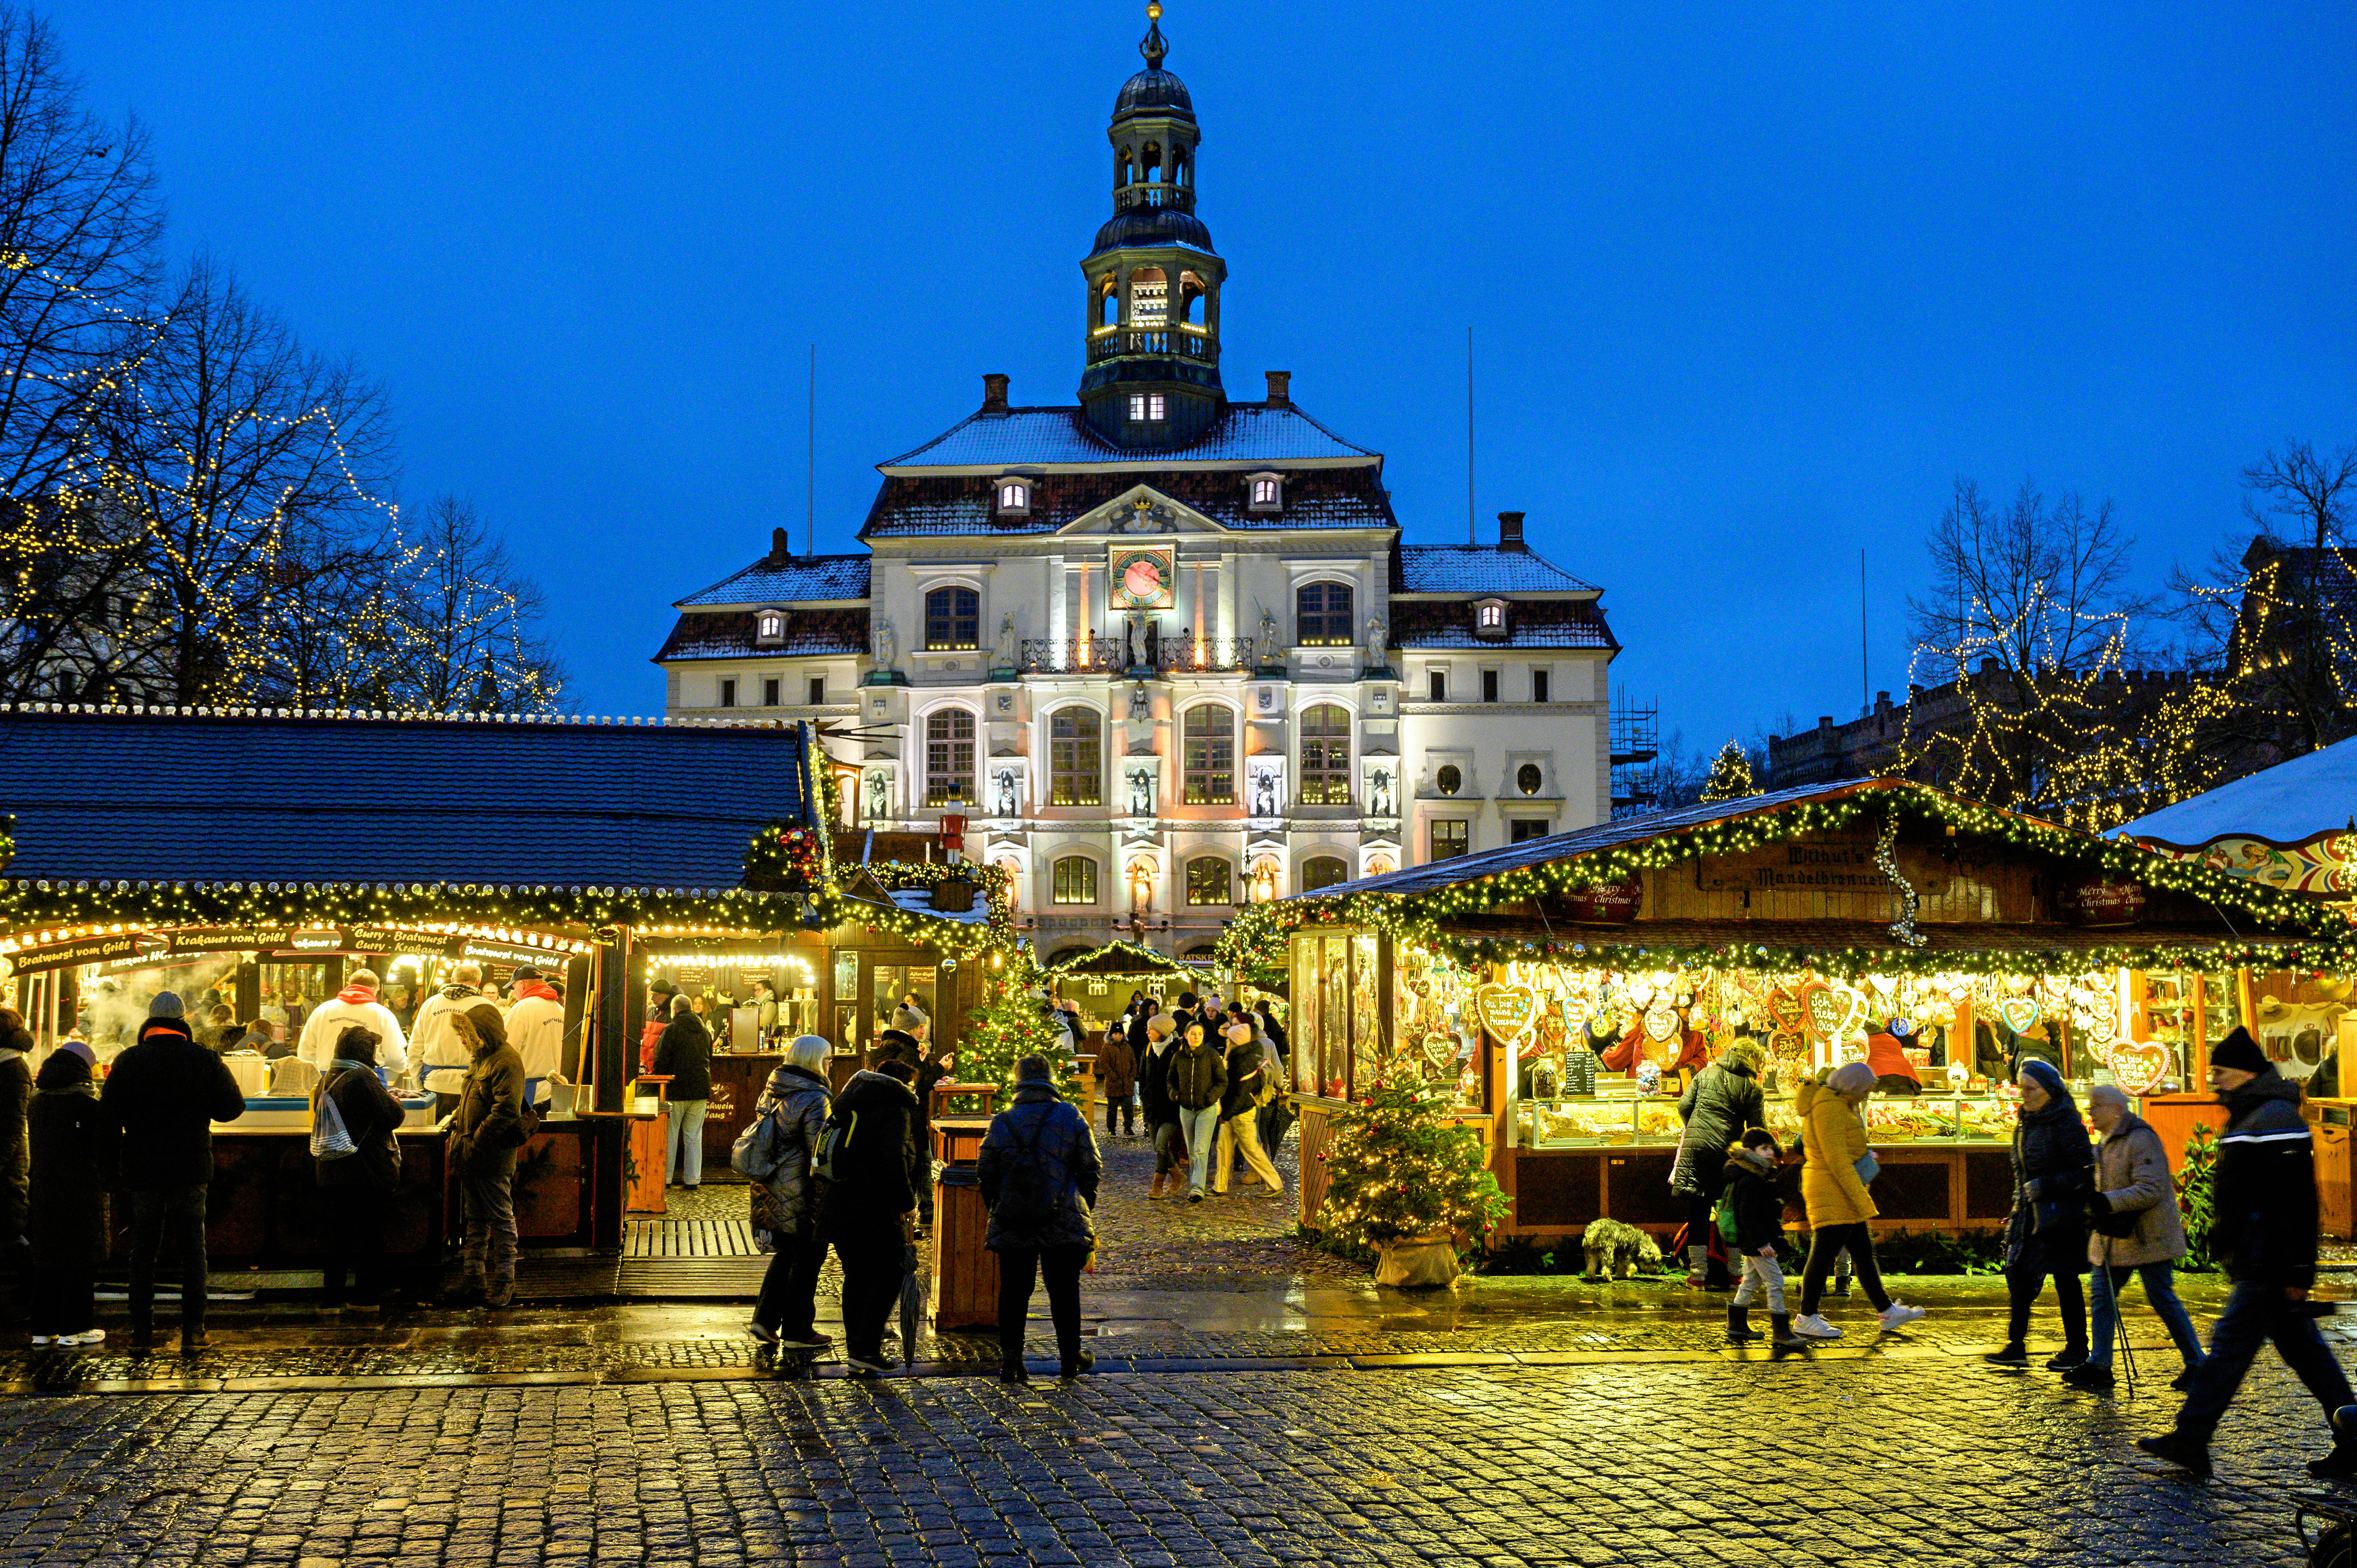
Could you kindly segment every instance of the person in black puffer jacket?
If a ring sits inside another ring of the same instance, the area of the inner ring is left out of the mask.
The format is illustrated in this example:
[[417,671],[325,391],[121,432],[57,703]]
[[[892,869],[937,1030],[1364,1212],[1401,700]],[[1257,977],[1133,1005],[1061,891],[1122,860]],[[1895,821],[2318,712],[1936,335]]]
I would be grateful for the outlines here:
[[109,1192],[117,1154],[116,1131],[99,1102],[89,1045],[76,1041],[62,1045],[42,1064],[29,1115],[31,1165],[28,1230],[33,1269],[29,1326],[34,1343],[94,1344],[104,1338],[94,1318],[94,1273],[106,1258],[111,1240]]
[[995,1118],[980,1150],[976,1176],[991,1216],[985,1244],[999,1257],[998,1325],[1004,1381],[1026,1381],[1023,1359],[1024,1330],[1035,1278],[1044,1274],[1063,1377],[1075,1377],[1093,1362],[1080,1348],[1079,1277],[1095,1243],[1092,1216],[1102,1169],[1097,1146],[1085,1117],[1056,1093],[1049,1059],[1033,1054],[1018,1060],[1015,1093],[1010,1105]]
[[2047,1363],[2050,1370],[2068,1370],[2086,1362],[2089,1340],[2082,1275],[2086,1266],[2086,1199],[2094,1191],[2094,1154],[2089,1133],[2057,1068],[2040,1058],[2023,1058],[2018,1081],[2021,1090],[2020,1113],[2013,1145],[2015,1197],[2006,1232],[2005,1253],[2010,1307],[2008,1341],[1985,1359],[1996,1366],[2027,1367],[2025,1340],[2031,1307],[2050,1273],[2066,1336],[2065,1351]]
[[769,1176],[752,1185],[755,1229],[770,1233],[773,1250],[753,1316],[751,1331],[757,1339],[798,1350],[820,1349],[827,1343],[814,1329],[814,1296],[827,1246],[817,1229],[817,1192],[810,1164],[822,1136],[833,1097],[825,1075],[830,1046],[822,1036],[805,1035],[793,1039],[780,1066],[771,1075],[754,1113],[775,1122],[780,1162]]
[[1804,1348],[1806,1342],[1792,1334],[1778,1252],[1782,1232],[1783,1197],[1778,1187],[1781,1152],[1773,1135],[1763,1128],[1755,1128],[1724,1152],[1725,1200],[1731,1208],[1737,1233],[1731,1248],[1740,1262],[1743,1277],[1727,1310],[1727,1337],[1738,1344],[1755,1340],[1760,1336],[1749,1327],[1749,1310],[1755,1289],[1767,1297],[1775,1349]]
[[1678,1110],[1685,1124],[1671,1176],[1672,1190],[1687,1199],[1689,1287],[1726,1289],[1733,1284],[1724,1267],[1708,1266],[1708,1240],[1712,1213],[1723,1186],[1725,1151],[1745,1133],[1764,1122],[1764,1098],[1757,1077],[1763,1056],[1749,1039],[1738,1039],[1723,1051],[1717,1061],[1699,1071],[1680,1099]]
[[35,1043],[14,1010],[0,1009],[0,1273],[16,1273],[27,1255],[27,1226],[29,1197],[29,1147],[27,1120],[35,1088],[29,1056]]
[[351,1024],[339,1034],[328,1069],[315,1092],[315,1107],[331,1099],[354,1148],[350,1155],[315,1160],[324,1228],[322,1310],[333,1312],[343,1309],[348,1272],[356,1289],[349,1305],[362,1312],[376,1310],[383,1295],[383,1239],[386,1220],[399,1176],[400,1156],[395,1135],[405,1112],[377,1074],[378,1034],[364,1025]]
[[884,1071],[862,1069],[846,1081],[827,1120],[849,1129],[835,1157],[833,1176],[820,1183],[818,1230],[834,1249],[844,1270],[842,1309],[848,1370],[852,1376],[869,1377],[892,1369],[881,1344],[901,1283],[903,1249],[919,1205],[911,1176],[910,1144],[916,1111],[915,1096],[908,1084]]
[[1258,1184],[1256,1197],[1282,1197],[1282,1178],[1258,1140],[1257,1117],[1261,1097],[1269,1087],[1270,1070],[1265,1045],[1256,1036],[1250,1023],[1241,1020],[1228,1026],[1227,1081],[1222,1100],[1222,1117],[1217,1136],[1211,1191],[1225,1197],[1235,1157],[1241,1155],[1246,1167],[1247,1185]]
[[667,1112],[665,1181],[694,1192],[702,1183],[703,1130],[708,1109],[711,1083],[711,1038],[694,1012],[690,997],[674,997],[673,1014],[656,1047],[653,1073],[672,1078],[666,1090]]

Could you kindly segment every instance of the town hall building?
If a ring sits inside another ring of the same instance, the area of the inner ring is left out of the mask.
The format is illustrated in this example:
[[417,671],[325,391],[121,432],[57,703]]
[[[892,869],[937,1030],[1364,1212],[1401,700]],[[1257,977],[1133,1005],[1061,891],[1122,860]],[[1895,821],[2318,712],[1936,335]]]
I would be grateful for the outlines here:
[[1048,960],[1121,936],[1182,957],[1205,951],[1239,906],[1600,822],[1609,816],[1608,666],[1616,650],[1597,588],[1532,552],[1518,512],[1501,513],[1494,544],[1408,545],[1383,482],[1383,456],[1329,430],[1293,402],[1286,372],[1267,371],[1261,399],[1232,401],[1221,371],[1222,262],[1197,209],[1198,121],[1156,19],[1141,47],[1147,66],[1121,87],[1110,127],[1114,207],[1082,263],[1082,372],[1077,404],[1015,405],[1005,376],[985,375],[981,406],[951,430],[887,463],[856,554],[794,555],[780,528],[766,558],[676,603],[681,618],[659,654],[672,716],[813,719],[842,784],[845,826],[929,833],[959,816],[966,854],[1013,872],[1020,919]]

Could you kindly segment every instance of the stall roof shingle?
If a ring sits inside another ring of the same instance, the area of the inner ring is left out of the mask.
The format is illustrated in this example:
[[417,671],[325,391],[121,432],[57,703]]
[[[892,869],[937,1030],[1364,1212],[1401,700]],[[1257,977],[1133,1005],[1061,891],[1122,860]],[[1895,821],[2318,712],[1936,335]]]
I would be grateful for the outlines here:
[[720,582],[675,602],[678,608],[707,606],[780,604],[864,600],[869,592],[869,557],[863,553],[791,557],[781,563],[769,556]]
[[737,887],[750,839],[770,821],[809,822],[807,737],[803,727],[296,718],[13,711],[0,709],[0,810],[15,813],[16,854],[6,872],[16,878],[395,883],[448,881],[517,885]]
[[1216,462],[1377,461],[1380,455],[1339,437],[1297,407],[1231,403],[1198,440],[1184,446],[1141,451],[1115,446],[1087,428],[1080,406],[1020,407],[999,413],[976,413],[927,444],[877,466],[888,473],[901,468],[1120,463],[1142,467]]

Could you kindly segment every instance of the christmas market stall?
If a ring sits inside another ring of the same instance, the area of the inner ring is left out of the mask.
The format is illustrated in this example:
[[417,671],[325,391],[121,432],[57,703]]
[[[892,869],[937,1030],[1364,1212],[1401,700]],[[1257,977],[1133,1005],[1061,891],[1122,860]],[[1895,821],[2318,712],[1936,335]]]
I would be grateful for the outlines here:
[[[1303,1222],[1315,1226],[1324,1183],[1318,1167],[1333,1111],[1403,1072],[1449,1085],[1459,1117],[1482,1130],[1498,1179],[1514,1202],[1504,1234],[1559,1237],[1605,1216],[1667,1234],[1685,1219],[1668,1180],[1682,1128],[1677,1096],[1693,1073],[1739,1036],[1763,1052],[1767,1124],[1789,1145],[1798,1127],[1792,1095],[1801,1079],[1844,1060],[1870,1057],[1883,1082],[1866,1112],[1881,1173],[1874,1187],[1883,1226],[1955,1230],[2000,1225],[2009,1202],[2014,1062],[2044,1055],[2080,1085],[2110,1080],[2142,1097],[2198,1082],[2211,1043],[2243,1016],[2236,980],[2255,970],[2345,972],[2353,941],[2348,921],[2315,900],[2141,848],[1965,801],[1912,782],[1869,779],[1665,811],[1418,866],[1246,910],[1229,935],[1226,956],[1245,972],[1290,967],[1292,1085],[1302,1111]],[[2150,1004],[2151,975],[2198,977],[2215,1005],[2175,1013]]]
[[[527,1245],[618,1248],[630,1165],[643,1162],[648,1097],[634,1091],[651,953],[704,949],[784,957],[830,921],[825,845],[816,825],[807,728],[489,715],[395,715],[189,709],[102,709],[39,704],[0,707],[0,809],[13,813],[11,858],[0,881],[0,983],[46,1053],[70,1036],[88,1040],[103,1066],[133,1038],[158,993],[177,994],[199,1041],[219,1049],[248,1093],[246,1114],[218,1128],[210,1224],[214,1256],[229,1266],[301,1267],[317,1257],[318,1216],[307,1137],[319,1046],[302,1039],[307,1015],[365,969],[404,1030],[425,995],[471,967],[504,1007],[524,993],[562,1004],[561,1029],[541,1031],[525,1061],[543,1120],[519,1159],[518,1220]],[[388,1245],[422,1270],[439,1253],[449,1209],[433,1095],[408,1091],[401,1187]],[[379,1065],[404,1090],[414,1080],[388,1047]],[[803,977],[785,963],[770,971],[780,986]]]

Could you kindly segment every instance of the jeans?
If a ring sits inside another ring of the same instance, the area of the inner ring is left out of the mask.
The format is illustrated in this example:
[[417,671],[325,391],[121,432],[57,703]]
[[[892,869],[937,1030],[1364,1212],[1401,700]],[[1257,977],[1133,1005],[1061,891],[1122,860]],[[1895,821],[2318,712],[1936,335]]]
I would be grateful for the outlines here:
[[1105,1101],[1105,1121],[1107,1136],[1113,1136],[1125,1126],[1126,1132],[1135,1133],[1136,1109],[1133,1099],[1125,1098],[1117,1100],[1110,1097]]
[[155,1271],[159,1252],[167,1234],[177,1252],[182,1281],[181,1319],[184,1328],[202,1327],[207,1302],[206,1205],[208,1184],[198,1184],[135,1189],[131,1195],[133,1211],[130,1269],[130,1315],[135,1333],[152,1331]]
[[323,1304],[333,1305],[344,1302],[347,1271],[352,1273],[356,1300],[364,1304],[376,1304],[382,1294],[383,1234],[391,1194],[356,1184],[341,1184],[319,1188],[323,1223]]
[[898,1223],[856,1239],[838,1237],[832,1241],[844,1271],[842,1311],[845,1332],[845,1349],[848,1356],[874,1361],[882,1359],[882,1343],[900,1292],[904,1244]]
[[1221,1117],[1219,1105],[1214,1103],[1201,1108],[1179,1108],[1182,1128],[1191,1160],[1189,1185],[1191,1194],[1206,1190]]
[[1820,1307],[1825,1277],[1838,1253],[1846,1249],[1867,1298],[1878,1311],[1887,1310],[1892,1302],[1883,1285],[1875,1256],[1868,1223],[1863,1221],[1843,1225],[1816,1227],[1812,1232],[1810,1251],[1803,1270],[1802,1316],[1816,1316]]
[[1756,1254],[1744,1254],[1740,1260],[1742,1279],[1732,1299],[1732,1305],[1748,1308],[1753,1298],[1756,1287],[1765,1297],[1771,1315],[1781,1316],[1786,1312],[1784,1279],[1779,1261],[1773,1256],[1762,1257]]
[[996,1252],[999,1268],[998,1332],[1002,1364],[1011,1366],[1023,1360],[1025,1328],[1036,1274],[1044,1276],[1060,1359],[1068,1368],[1077,1360],[1080,1350],[1079,1279],[1092,1249],[1082,1245],[1032,1249],[1006,1248]]
[[2321,1404],[2329,1429],[2333,1411],[2357,1401],[2337,1359],[2324,1343],[2305,1302],[2291,1302],[2279,1283],[2243,1281],[2233,1284],[2225,1309],[2213,1326],[2209,1348],[2176,1421],[2177,1434],[2206,1445],[2264,1342],[2272,1339],[2283,1359]]
[[2008,1267],[2006,1273],[2009,1294],[2008,1344],[2023,1344],[2032,1306],[2050,1272],[2053,1277],[2058,1305],[2065,1333],[2067,1351],[2084,1352],[2088,1345],[2088,1328],[2085,1304],[2078,1272],[2068,1268],[2049,1269],[2042,1261],[2026,1260]]
[[827,1248],[827,1242],[813,1230],[796,1235],[780,1235],[764,1277],[753,1316],[755,1321],[776,1331],[784,1340],[809,1342],[814,1335],[815,1293]]
[[1187,1164],[1184,1133],[1180,1123],[1174,1120],[1157,1124],[1153,1130],[1157,1176],[1166,1176],[1183,1169]]
[[1214,1190],[1225,1195],[1235,1158],[1240,1153],[1248,1171],[1258,1177],[1275,1196],[1283,1193],[1283,1180],[1259,1142],[1254,1111],[1247,1111],[1220,1122],[1216,1142],[1216,1161],[1214,1172]]
[[704,1155],[703,1128],[708,1108],[708,1101],[672,1101],[668,1102],[665,1176],[667,1184],[676,1173],[680,1185],[692,1188],[700,1186]]
[[517,1152],[509,1149],[482,1162],[478,1168],[462,1170],[459,1179],[463,1197],[466,1232],[462,1251],[462,1273],[469,1279],[512,1279],[516,1267],[518,1235],[512,1192]]
[[2092,1272],[2093,1336],[2090,1361],[2105,1367],[2112,1363],[2117,1315],[2116,1294],[2132,1272],[2141,1279],[2150,1306],[2167,1328],[2188,1369],[2198,1367],[2203,1359],[2199,1335],[2173,1287],[2173,1262],[2166,1261],[2135,1266],[2098,1267]]

